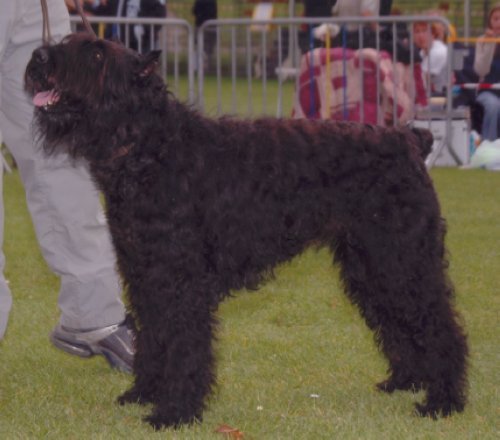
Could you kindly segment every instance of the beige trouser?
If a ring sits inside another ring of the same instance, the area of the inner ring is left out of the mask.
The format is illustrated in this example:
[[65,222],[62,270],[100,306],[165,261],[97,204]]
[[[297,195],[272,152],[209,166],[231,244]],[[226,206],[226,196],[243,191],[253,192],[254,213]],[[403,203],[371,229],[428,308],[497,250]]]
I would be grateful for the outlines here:
[[[15,159],[25,188],[28,206],[43,255],[49,266],[61,278],[61,287],[58,299],[62,325],[78,329],[100,327],[121,322],[124,318],[124,307],[120,298],[121,288],[115,269],[115,259],[105,219],[97,192],[83,163],[74,164],[63,154],[46,158],[33,140],[32,120],[33,104],[23,89],[24,70],[33,50],[41,44],[42,30],[42,14],[39,0],[0,0],[0,129],[3,140]],[[11,293],[3,275],[5,260],[2,249],[4,212],[3,203],[0,197],[0,339],[4,334],[11,305]],[[63,0],[48,0],[52,38],[57,41],[69,32],[69,20],[67,11]],[[25,274],[29,275],[30,267],[25,267]],[[0,178],[0,195],[3,188]]]

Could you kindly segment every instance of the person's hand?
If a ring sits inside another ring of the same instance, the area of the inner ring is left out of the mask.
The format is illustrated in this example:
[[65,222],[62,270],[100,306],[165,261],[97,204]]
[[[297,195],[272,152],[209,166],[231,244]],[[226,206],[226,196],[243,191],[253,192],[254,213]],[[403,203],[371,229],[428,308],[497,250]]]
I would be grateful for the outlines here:
[[[93,7],[101,5],[105,6],[107,2],[107,0],[97,0],[99,1],[93,0],[83,0],[83,3],[89,5]],[[75,5],[74,0],[65,0],[66,5],[69,11],[72,12],[76,12],[76,8]]]
[[99,5],[106,6],[108,0],[84,0],[84,2],[94,7],[101,6]]
[[332,39],[336,37],[340,31],[340,27],[336,24],[321,24],[321,25],[314,28],[313,30],[313,34],[314,38],[319,39],[317,40],[325,41],[327,37],[331,38]]
[[496,38],[500,37],[500,28],[493,29],[491,28],[487,28],[485,31],[485,32],[484,36],[490,38]]
[[[65,2],[68,8],[75,9],[75,0],[65,0]],[[93,4],[94,2],[94,0],[83,0],[84,3]],[[79,1],[81,0],[77,0]]]
[[479,37],[477,41],[483,44],[488,43],[486,40],[490,38],[495,38],[498,36],[493,29],[489,28],[487,28],[484,33],[484,34]]

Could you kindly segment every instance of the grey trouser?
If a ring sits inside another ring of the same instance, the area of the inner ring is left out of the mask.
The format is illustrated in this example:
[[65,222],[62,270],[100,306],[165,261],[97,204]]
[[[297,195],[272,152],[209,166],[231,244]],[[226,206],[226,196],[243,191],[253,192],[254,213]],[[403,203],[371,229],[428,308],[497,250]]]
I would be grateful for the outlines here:
[[[0,129],[3,140],[16,161],[25,190],[28,206],[43,255],[49,266],[61,278],[61,287],[58,300],[62,325],[77,329],[100,327],[121,322],[124,318],[124,306],[121,300],[121,287],[115,268],[116,264],[106,223],[98,193],[91,180],[85,165],[81,163],[73,164],[66,155],[46,157],[33,140],[32,120],[33,108],[31,100],[23,90],[24,71],[33,50],[41,45],[42,29],[42,14],[39,0],[0,0]],[[2,249],[4,212],[3,202],[0,198],[0,278],[0,339],[4,334],[12,301],[10,291],[3,274],[5,259]],[[47,0],[49,11],[52,38],[57,41],[69,33],[69,17],[63,0]],[[0,179],[0,195],[2,191],[2,179]],[[31,268],[26,267],[27,275]]]

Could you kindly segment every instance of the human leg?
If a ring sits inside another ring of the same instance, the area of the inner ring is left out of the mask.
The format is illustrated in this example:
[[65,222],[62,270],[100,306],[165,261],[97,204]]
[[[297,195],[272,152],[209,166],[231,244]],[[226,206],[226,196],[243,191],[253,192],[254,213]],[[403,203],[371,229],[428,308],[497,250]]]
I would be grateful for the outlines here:
[[[5,263],[5,256],[3,252],[4,218],[3,191],[3,164],[0,160],[0,341],[3,337],[7,326],[10,311],[12,304],[12,298],[10,290],[4,275]],[[3,75],[2,70],[4,53],[8,38],[12,28],[12,20],[10,18],[16,14],[19,5],[14,2],[9,2],[2,6],[2,14],[0,14],[0,91],[2,90],[2,79]],[[1,123],[0,126],[0,147],[3,141]],[[0,92],[0,110],[2,109],[2,97]]]
[[[33,105],[25,93],[23,82],[24,70],[33,50],[40,45],[42,30],[40,2],[24,2],[20,4],[13,22],[18,23],[16,28],[11,30],[9,39],[5,41],[1,67],[2,86],[1,90],[2,102],[10,104],[2,106],[0,113],[0,122],[7,146],[16,160],[26,192],[28,206],[43,255],[52,270],[61,277],[61,288],[58,302],[61,312],[60,325],[68,331],[93,329],[112,326],[123,322],[126,313],[121,298],[121,287],[115,268],[115,258],[98,193],[91,180],[85,164],[72,162],[64,155],[46,157],[33,141],[32,122]],[[63,1],[53,0],[49,2],[51,30],[56,41],[69,32],[68,16]],[[75,335],[75,345],[78,339]]]
[[[3,193],[3,164],[0,162],[0,339],[2,339],[5,332],[12,303],[11,292],[4,276],[5,258],[3,251],[4,216]],[[2,136],[0,130],[0,146],[2,143]]]
[[484,91],[478,95],[477,100],[483,107],[484,111],[483,122],[482,121],[481,134],[482,138],[488,140],[493,141],[498,138],[498,124],[500,117],[500,98],[496,95],[488,91]]

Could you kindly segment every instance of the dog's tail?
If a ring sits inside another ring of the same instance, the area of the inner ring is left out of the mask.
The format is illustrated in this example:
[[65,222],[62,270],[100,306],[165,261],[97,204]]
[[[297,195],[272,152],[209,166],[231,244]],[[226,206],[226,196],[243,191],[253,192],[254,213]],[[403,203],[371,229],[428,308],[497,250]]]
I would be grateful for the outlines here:
[[432,146],[434,141],[433,136],[430,130],[421,128],[412,127],[411,129],[413,133],[417,139],[416,145],[420,153],[421,159],[425,160],[432,150]]

